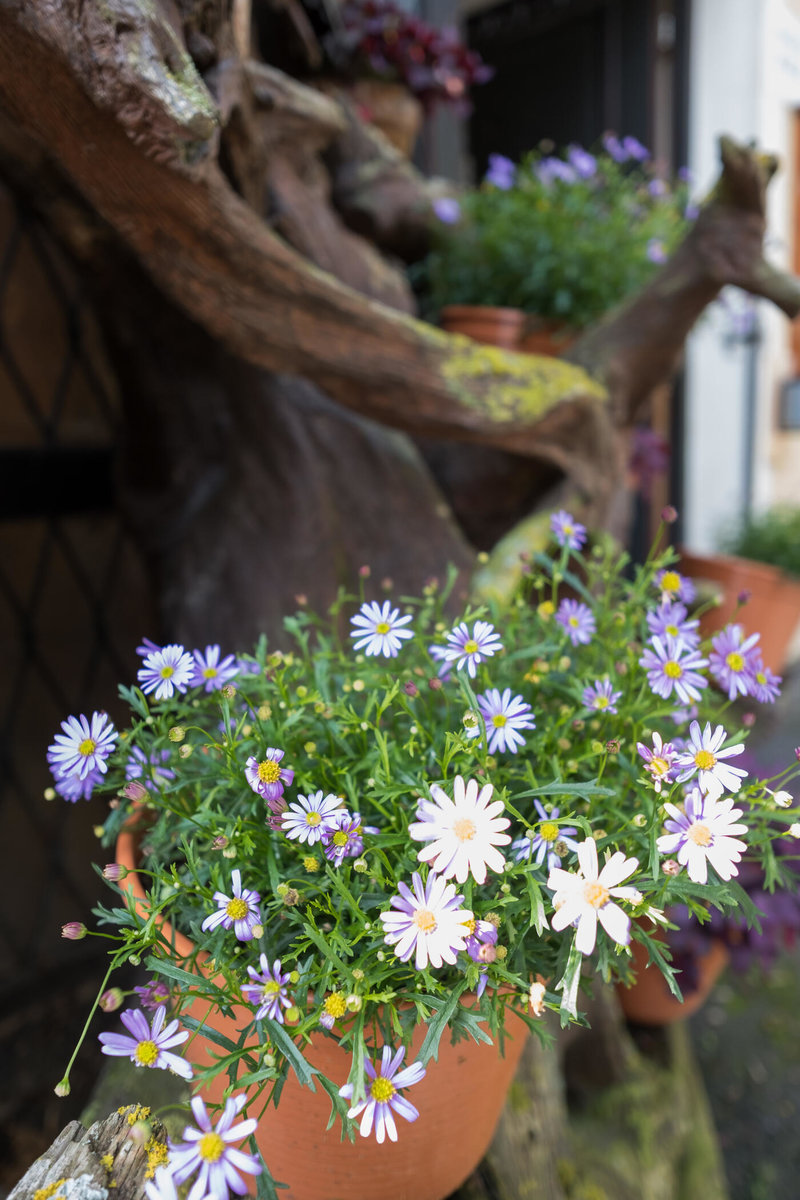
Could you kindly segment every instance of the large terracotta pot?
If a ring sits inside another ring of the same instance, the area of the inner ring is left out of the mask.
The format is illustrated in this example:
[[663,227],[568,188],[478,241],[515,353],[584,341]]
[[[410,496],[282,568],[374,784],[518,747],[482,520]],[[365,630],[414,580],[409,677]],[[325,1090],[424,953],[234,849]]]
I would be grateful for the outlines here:
[[547,321],[534,317],[527,317],[519,348],[524,353],[553,357],[561,357],[576,339],[577,335],[572,328],[558,321]]
[[646,948],[635,940],[630,944],[636,977],[634,984],[629,987],[618,984],[616,990],[623,1012],[628,1020],[642,1025],[665,1026],[687,1018],[703,1005],[720,974],[729,961],[729,950],[721,940],[710,940],[707,954],[697,958],[697,986],[693,991],[678,982],[683,994],[683,1003],[679,1002],[669,989],[663,974],[657,966],[650,965]]
[[[780,673],[785,669],[789,647],[800,620],[800,583],[773,566],[748,559],[725,555],[702,556],[682,550],[679,569],[702,587],[707,584],[720,598],[722,602],[701,617],[701,633],[707,638],[733,620],[742,626],[747,634],[760,633],[760,645],[765,665]],[[744,591],[750,594],[747,604],[738,607],[738,598]]]
[[[443,1200],[467,1179],[487,1151],[528,1033],[523,1021],[508,1010],[506,1023],[509,1034],[503,1057],[495,1045],[475,1044],[471,1039],[452,1045],[445,1034],[439,1046],[438,1061],[430,1060],[425,1078],[407,1093],[421,1114],[414,1124],[398,1118],[398,1142],[380,1144],[357,1135],[355,1144],[342,1140],[339,1123],[326,1134],[332,1104],[319,1085],[314,1093],[300,1085],[290,1070],[277,1107],[269,1106],[260,1117],[255,1139],[274,1179],[290,1185],[279,1194],[287,1200]],[[351,1064],[350,1053],[321,1031],[303,1051],[308,1061],[335,1081],[345,1084]],[[235,1005],[230,1017],[224,1017],[199,998],[182,1010],[237,1042],[240,1030],[252,1022],[252,1009]],[[122,884],[131,902],[146,914],[146,897],[136,870],[136,834],[131,831],[119,836],[115,859],[131,871]],[[209,1065],[207,1043],[198,1036],[184,1047],[185,1057],[200,1067]],[[195,950],[188,938],[164,924],[163,934],[174,943],[177,959],[186,958]],[[201,1094],[216,1102],[221,1101],[226,1078],[220,1076]],[[417,1026],[406,1063],[414,1062],[426,1032],[426,1026]],[[251,1115],[258,1115],[261,1106],[257,1101]],[[466,996],[463,1003],[474,1003],[473,996]]]

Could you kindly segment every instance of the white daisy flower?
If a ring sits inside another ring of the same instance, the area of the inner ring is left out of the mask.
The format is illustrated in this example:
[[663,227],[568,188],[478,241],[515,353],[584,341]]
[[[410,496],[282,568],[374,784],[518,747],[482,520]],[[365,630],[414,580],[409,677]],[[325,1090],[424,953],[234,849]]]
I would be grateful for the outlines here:
[[665,823],[666,833],[657,839],[657,848],[663,853],[671,855],[677,851],[677,862],[686,867],[690,879],[701,884],[707,883],[707,867],[710,862],[720,878],[727,881],[738,873],[736,865],[747,848],[746,843],[731,835],[747,832],[747,825],[736,822],[743,810],[733,808],[733,799],[720,800],[710,795],[702,796],[698,788],[694,788],[686,799],[683,810],[668,802],[664,806],[670,817]]
[[418,872],[412,874],[413,891],[403,882],[398,883],[398,894],[391,898],[392,911],[379,914],[385,930],[384,943],[393,946],[396,957],[405,962],[415,955],[415,966],[419,971],[430,965],[439,969],[444,962],[454,966],[459,951],[464,951],[474,913],[463,908],[463,897],[457,894],[453,884],[449,884],[440,876],[430,873],[424,886]]
[[741,754],[745,748],[743,743],[720,749],[727,735],[724,726],[718,725],[712,734],[710,722],[706,724],[701,734],[699,722],[693,720],[690,726],[690,737],[685,748],[677,757],[677,765],[683,769],[677,777],[678,782],[686,781],[697,773],[696,785],[703,794],[716,799],[724,792],[736,792],[740,790],[742,779],[748,775],[745,770],[728,765],[722,760]]
[[640,895],[636,888],[618,886],[634,872],[639,864],[637,858],[627,858],[621,850],[612,855],[599,872],[595,839],[589,838],[578,846],[579,872],[569,872],[561,868],[551,869],[547,886],[555,892],[553,900],[555,911],[551,923],[553,930],[560,931],[573,924],[577,926],[576,947],[584,955],[591,954],[595,946],[598,920],[608,935],[619,945],[628,945],[630,941],[630,917],[610,898],[615,897],[636,901]]
[[340,797],[333,794],[325,795],[321,790],[307,796],[298,794],[296,802],[292,803],[281,815],[281,827],[288,838],[312,845],[319,841],[330,825],[335,814],[342,804]]
[[396,657],[401,647],[402,640],[413,636],[413,630],[402,628],[412,620],[412,615],[399,616],[399,608],[392,608],[387,599],[382,606],[375,602],[363,603],[358,613],[351,618],[351,622],[356,628],[351,631],[350,637],[355,639],[354,650],[364,650],[367,656],[375,656]]
[[503,810],[503,801],[491,801],[494,785],[486,784],[480,790],[476,780],[465,782],[462,776],[455,776],[452,801],[438,784],[431,787],[432,802],[421,801],[417,811],[418,821],[409,825],[409,834],[415,840],[432,843],[419,851],[418,861],[431,863],[432,869],[445,878],[455,877],[462,884],[470,873],[479,884],[485,883],[487,867],[496,872],[504,870],[505,858],[495,847],[511,842],[510,836],[503,832],[510,824],[509,820],[499,815]]

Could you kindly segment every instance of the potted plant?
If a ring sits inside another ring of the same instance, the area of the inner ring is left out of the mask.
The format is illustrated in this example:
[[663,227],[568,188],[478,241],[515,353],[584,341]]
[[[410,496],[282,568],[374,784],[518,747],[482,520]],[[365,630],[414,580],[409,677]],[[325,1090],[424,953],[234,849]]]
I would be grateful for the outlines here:
[[409,13],[390,0],[352,0],[329,12],[331,27],[322,40],[326,56],[325,70],[347,84],[364,117],[374,123],[406,157],[412,153],[424,113],[444,102],[465,113],[469,111],[468,98],[471,87],[489,80],[493,73],[477,53],[468,49],[453,28],[440,29]]
[[[716,722],[724,701],[708,683],[730,669],[707,656],[690,621],[674,637],[662,628],[671,618],[669,552],[634,569],[610,538],[599,537],[585,555],[586,530],[565,511],[552,517],[553,553],[538,555],[519,595],[504,609],[467,608],[455,622],[444,614],[453,580],[400,602],[340,596],[325,620],[303,609],[285,622],[292,650],[272,650],[264,638],[249,655],[144,642],[137,682],[120,690],[132,722],[119,732],[104,712],[67,719],[48,752],[58,794],[72,803],[105,792],[112,804],[101,835],[112,859],[102,871],[116,899],[96,909],[110,949],[109,973],[131,958],[145,963],[153,978],[121,1014],[126,1032],[102,1032],[102,1050],[143,1068],[173,1068],[198,1088],[184,1141],[172,1146],[160,1196],[193,1178],[190,1200],[244,1189],[257,1175],[260,1195],[275,1195],[272,1179],[288,1182],[287,1200],[369,1199],[378,1191],[387,1199],[442,1200],[467,1177],[487,1147],[527,1029],[541,1034],[543,1013],[556,1009],[563,1023],[579,1019],[581,978],[632,981],[631,948],[639,944],[678,997],[681,987],[659,933],[679,903],[703,919],[715,908],[753,920],[757,911],[736,879],[742,853],[763,864],[770,887],[792,887],[774,846],[800,835],[797,812],[779,806],[774,790],[799,770],[795,762],[768,786],[736,766],[744,734]],[[103,1009],[125,1002],[103,983]],[[86,937],[85,926],[68,923],[65,937]],[[347,638],[340,635],[342,617],[355,608]],[[349,1139],[325,1125],[342,1121]],[[56,1090],[69,1089],[69,1067]]]
[[516,311],[517,344],[532,352],[543,352],[536,333],[560,333],[561,344],[644,284],[686,233],[688,200],[686,180],[670,181],[660,176],[650,162],[648,152],[633,138],[606,137],[602,148],[594,154],[575,144],[555,156],[549,143],[524,157],[518,165],[501,155],[490,155],[489,169],[479,188],[435,202],[434,246],[415,274],[427,315],[457,333],[465,309],[478,305]]
[[701,615],[701,627],[707,635],[736,619],[749,635],[760,631],[762,652],[766,664],[778,671],[785,670],[792,641],[800,619],[800,509],[775,508],[758,515],[751,515],[724,538],[722,554],[700,555],[683,549],[681,556],[682,568],[699,586],[701,599],[715,602]]

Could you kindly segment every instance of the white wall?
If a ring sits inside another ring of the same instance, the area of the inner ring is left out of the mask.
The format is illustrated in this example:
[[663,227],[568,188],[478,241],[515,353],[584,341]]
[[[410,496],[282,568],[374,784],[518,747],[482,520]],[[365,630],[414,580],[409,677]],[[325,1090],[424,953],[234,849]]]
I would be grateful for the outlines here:
[[[752,470],[751,500],[756,509],[764,508],[794,488],[800,503],[799,434],[775,434],[778,385],[791,373],[788,321],[769,305],[759,302],[756,311],[760,337],[755,365],[751,359],[752,347],[731,337],[731,320],[715,306],[692,335],[687,348],[684,539],[691,548],[702,551],[716,548],[722,529],[747,506],[748,455]],[[792,111],[800,106],[800,16],[798,0],[693,0],[692,13],[690,84],[690,162],[701,196],[712,184],[718,172],[717,139],[722,132],[779,154],[786,165],[769,190],[769,257],[782,266],[790,261],[791,243]],[[748,438],[748,391],[755,366],[755,412],[752,438]]]

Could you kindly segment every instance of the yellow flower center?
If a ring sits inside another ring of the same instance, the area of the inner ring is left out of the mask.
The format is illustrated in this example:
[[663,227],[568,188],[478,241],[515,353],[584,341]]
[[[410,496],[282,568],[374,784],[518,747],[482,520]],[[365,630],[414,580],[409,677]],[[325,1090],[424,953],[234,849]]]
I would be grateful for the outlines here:
[[263,997],[273,996],[280,992],[282,986],[277,981],[271,980],[263,984],[262,993]]
[[305,822],[308,827],[317,827],[321,822],[321,816],[319,812],[315,811],[306,813]]
[[492,721],[493,725],[497,728],[503,728],[507,723],[507,717],[502,714],[497,714],[492,717]]
[[325,1012],[329,1015],[335,1018],[340,1018],[346,1014],[346,999],[344,993],[340,992],[335,992],[328,995],[325,1000],[324,1005]]
[[695,755],[694,760],[697,767],[701,770],[709,770],[714,766],[717,760],[715,756],[709,751],[705,749],[701,749]]
[[245,900],[240,897],[234,897],[226,904],[226,915],[235,921],[243,919],[248,914],[248,906]]
[[687,833],[688,839],[696,845],[700,847],[704,847],[709,845],[712,839],[712,834],[708,827],[699,823],[694,823],[689,829]]
[[745,666],[744,658],[738,651],[731,651],[726,657],[726,664],[733,672],[741,672]]
[[346,846],[348,841],[348,836],[347,832],[339,830],[334,834],[332,840],[334,845],[338,847]]
[[666,775],[670,769],[668,761],[661,757],[655,757],[651,760],[650,767],[654,776],[658,775],[659,776]]
[[394,1095],[396,1090],[393,1084],[386,1078],[379,1076],[372,1082],[370,1089],[371,1096],[378,1102],[386,1102]]
[[389,623],[384,621],[377,624],[375,628],[376,633],[384,635],[390,633],[391,627]]
[[155,1043],[151,1040],[145,1040],[138,1043],[134,1052],[137,1065],[150,1067],[154,1065],[158,1057],[159,1051]]
[[436,917],[432,911],[425,909],[418,909],[413,916],[413,923],[421,933],[431,933],[435,931],[437,927]]
[[258,764],[257,774],[260,782],[267,783],[274,783],[278,781],[280,777],[280,766],[278,762],[269,759],[265,759]]
[[474,639],[470,639],[465,642],[463,649],[465,653],[470,654],[476,653],[479,649],[478,643]]
[[762,670],[756,673],[755,677],[758,684],[762,685],[766,684],[767,680],[765,673]]
[[220,1160],[224,1152],[225,1144],[221,1136],[215,1132],[209,1132],[200,1137],[197,1143],[197,1151],[201,1159],[207,1162],[215,1163]]
[[661,582],[661,587],[662,591],[673,592],[679,591],[681,583],[680,577],[678,573],[673,571],[667,571],[663,576]]
[[213,679],[217,677],[218,671],[216,667],[212,666],[207,666],[202,673],[204,678],[209,679]]
[[466,929],[468,937],[474,935],[476,927],[476,920],[472,918],[462,923]]
[[168,665],[164,665],[160,670],[160,675],[163,679],[167,679],[171,678],[174,673],[174,668]]
[[453,827],[453,832],[456,838],[462,843],[473,839],[476,833],[476,827],[473,821],[468,818],[462,817],[455,820]]
[[568,618],[568,624],[574,628],[578,627],[579,623],[579,619],[574,615]]
[[584,886],[584,898],[587,903],[596,909],[603,907],[609,901],[610,891],[597,881],[589,881]]
[[669,660],[664,663],[664,672],[667,677],[671,679],[680,679],[683,673],[680,664],[673,660]]
[[574,527],[570,524],[564,524],[562,528],[565,535],[571,535],[575,532]]
[[553,822],[543,822],[539,829],[539,835],[546,843],[554,842],[558,837],[558,826]]
[[604,695],[596,695],[594,703],[594,707],[597,709],[603,709],[608,706],[609,702],[608,698]]
[[87,757],[93,754],[96,748],[96,743],[92,738],[88,738],[81,742],[78,748],[78,751],[81,756]]
[[665,632],[669,635],[676,637],[678,636],[678,626],[673,624],[665,626]]

